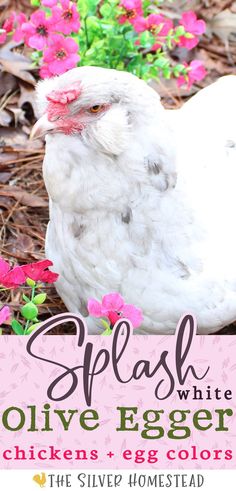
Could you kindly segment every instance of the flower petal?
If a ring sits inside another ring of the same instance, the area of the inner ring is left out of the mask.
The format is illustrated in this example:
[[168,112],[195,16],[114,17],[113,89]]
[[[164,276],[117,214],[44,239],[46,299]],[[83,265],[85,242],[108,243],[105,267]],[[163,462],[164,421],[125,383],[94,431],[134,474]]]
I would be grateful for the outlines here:
[[88,300],[87,308],[89,313],[89,314],[95,317],[102,317],[101,303],[100,303],[95,299],[92,298]]
[[6,32],[2,32],[4,33],[0,34],[0,44],[4,44],[6,41],[7,37],[7,33]]
[[40,70],[39,74],[40,72],[40,76],[43,80],[44,79],[52,77],[53,74],[50,72],[49,67],[45,64],[41,66]]
[[1,281],[0,279],[2,285],[7,288],[15,288],[25,283],[26,277],[21,267],[17,266],[11,270],[5,275],[2,278],[1,276]]
[[4,275],[10,270],[10,266],[9,265],[4,259],[0,257],[0,277]]
[[58,0],[42,0],[41,2],[43,6],[49,7],[49,8],[54,6],[56,5]]
[[43,271],[40,280],[41,281],[44,283],[49,283],[51,284],[56,282],[59,276],[59,274],[49,271]]
[[41,36],[37,34],[34,35],[28,38],[28,43],[29,47],[42,51],[45,46],[47,42],[45,37]]
[[122,296],[118,293],[114,292],[103,296],[102,301],[102,310],[104,314],[110,311],[112,311],[121,312],[123,308],[124,304],[124,300]]
[[38,10],[31,15],[30,19],[33,24],[37,26],[41,24],[45,24],[47,22],[46,17],[46,15],[44,11]]
[[10,310],[8,306],[4,306],[0,311],[0,325],[2,324],[10,318],[11,314]]
[[78,50],[78,45],[73,38],[65,38],[65,46],[67,50],[69,50],[70,53],[76,53]]
[[[50,272],[44,270],[50,266],[53,266],[53,263],[49,260],[45,259],[47,260],[43,260],[36,263],[32,263],[22,266],[21,265],[21,270],[24,272],[25,276],[35,281],[52,282],[54,281],[48,281],[48,278],[52,279],[53,278],[49,275],[48,277],[45,273],[49,273]],[[52,273],[55,274],[57,273]],[[56,281],[57,277],[55,280]]]
[[134,328],[136,328],[140,326],[143,320],[143,317],[141,309],[137,308],[134,306],[130,304],[125,304],[122,310],[122,317],[126,318],[131,321],[132,324]]

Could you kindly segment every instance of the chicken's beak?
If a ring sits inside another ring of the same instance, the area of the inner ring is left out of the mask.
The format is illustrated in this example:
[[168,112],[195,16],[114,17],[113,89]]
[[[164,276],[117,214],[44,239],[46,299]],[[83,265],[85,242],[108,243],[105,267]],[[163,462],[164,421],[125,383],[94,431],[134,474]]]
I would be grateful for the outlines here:
[[51,122],[48,119],[47,115],[45,113],[35,124],[32,129],[30,136],[30,140],[41,138],[53,130],[55,130],[55,125]]

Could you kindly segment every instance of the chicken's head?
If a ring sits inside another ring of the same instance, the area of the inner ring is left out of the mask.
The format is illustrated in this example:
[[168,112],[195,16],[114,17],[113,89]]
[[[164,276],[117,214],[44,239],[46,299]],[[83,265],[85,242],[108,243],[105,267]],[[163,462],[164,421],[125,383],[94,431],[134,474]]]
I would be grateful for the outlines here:
[[74,136],[85,139],[91,144],[100,144],[108,152],[112,143],[113,153],[119,154],[129,142],[130,134],[136,123],[150,121],[162,108],[158,94],[144,82],[130,73],[96,67],[78,67],[56,78],[40,82],[37,89],[39,108],[42,115],[35,125],[32,133],[32,137],[39,137],[48,134],[55,134],[62,133],[69,136]]

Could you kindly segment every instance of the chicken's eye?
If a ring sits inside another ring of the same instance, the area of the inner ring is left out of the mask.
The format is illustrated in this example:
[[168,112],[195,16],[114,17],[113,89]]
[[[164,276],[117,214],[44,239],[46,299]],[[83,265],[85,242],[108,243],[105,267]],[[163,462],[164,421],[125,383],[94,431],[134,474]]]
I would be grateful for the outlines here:
[[98,113],[103,109],[103,105],[95,105],[91,107],[90,106],[89,111],[91,113]]

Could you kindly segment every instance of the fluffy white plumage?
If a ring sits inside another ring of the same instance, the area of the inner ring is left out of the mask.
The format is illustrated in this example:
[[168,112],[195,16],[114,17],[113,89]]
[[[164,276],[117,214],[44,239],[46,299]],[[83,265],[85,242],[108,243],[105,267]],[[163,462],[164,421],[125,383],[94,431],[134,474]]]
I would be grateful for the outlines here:
[[[46,254],[54,263],[54,270],[60,274],[57,288],[68,309],[86,316],[86,304],[89,297],[101,299],[102,295],[112,291],[120,292],[127,301],[143,309],[144,321],[141,332],[172,334],[179,319],[186,311],[197,315],[200,333],[214,332],[236,319],[236,195],[235,191],[236,181],[236,77],[229,76],[201,91],[179,110],[170,112],[164,109],[156,92],[144,82],[128,73],[93,67],[80,67],[52,80],[40,83],[38,87],[38,100],[44,123],[47,116],[47,95],[52,91],[65,89],[75,82],[81,81],[81,93],[77,99],[69,104],[69,112],[83,121],[83,129],[69,135],[57,128],[46,135],[46,151],[43,173],[50,200],[50,219],[46,241]],[[107,110],[97,115],[89,113],[88,108],[95,105],[104,105]],[[97,322],[89,319],[89,332],[99,332]],[[49,122],[48,129],[53,129],[53,123]]]

